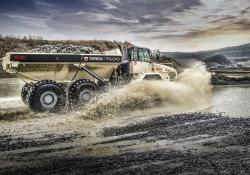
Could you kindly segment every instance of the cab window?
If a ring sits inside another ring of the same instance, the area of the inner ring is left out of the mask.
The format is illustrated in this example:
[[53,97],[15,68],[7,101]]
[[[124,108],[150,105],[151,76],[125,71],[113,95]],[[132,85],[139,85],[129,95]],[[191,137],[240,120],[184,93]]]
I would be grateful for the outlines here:
[[128,60],[131,60],[132,58],[132,50],[131,49],[127,49],[127,52],[124,52],[127,54],[123,56],[125,56],[125,59],[127,57]]
[[148,62],[149,61],[151,60],[150,57],[149,51],[148,50],[144,50],[144,61]]
[[144,54],[143,49],[138,49],[139,62],[140,61],[144,61]]
[[134,61],[138,61],[138,52],[136,48],[134,48],[133,51],[133,59]]
[[128,55],[129,51],[130,50],[124,49],[123,50],[123,59],[128,60],[130,60],[129,53]]

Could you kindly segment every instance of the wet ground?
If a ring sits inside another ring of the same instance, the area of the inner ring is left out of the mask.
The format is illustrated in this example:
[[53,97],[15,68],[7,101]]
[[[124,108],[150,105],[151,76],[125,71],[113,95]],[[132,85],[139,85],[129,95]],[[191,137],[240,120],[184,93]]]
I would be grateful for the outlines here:
[[231,118],[217,114],[205,113],[186,113],[188,114],[162,115],[153,117],[155,118],[141,120],[143,116],[135,119],[127,118],[125,125],[125,120],[111,119],[100,120],[95,122],[91,121],[81,121],[81,118],[73,116],[46,116],[29,119],[21,119],[17,122],[9,121],[1,121],[0,141],[0,174],[137,174],[250,174],[250,155],[249,151],[250,137],[250,118]]
[[[0,103],[4,108],[0,108],[0,174],[124,174],[250,174],[250,133],[249,96],[249,87],[216,87],[213,91],[213,96],[208,105],[193,109],[182,109],[177,112],[177,108],[172,111],[157,108],[153,111],[143,110],[135,112],[131,116],[131,111],[126,113],[122,116],[109,116],[92,120],[84,118],[81,111],[69,112],[64,112],[60,114],[37,114],[32,112],[21,103],[16,95],[20,86],[14,82],[8,89],[12,89],[12,94],[2,95]],[[7,105],[13,108],[7,110]]]

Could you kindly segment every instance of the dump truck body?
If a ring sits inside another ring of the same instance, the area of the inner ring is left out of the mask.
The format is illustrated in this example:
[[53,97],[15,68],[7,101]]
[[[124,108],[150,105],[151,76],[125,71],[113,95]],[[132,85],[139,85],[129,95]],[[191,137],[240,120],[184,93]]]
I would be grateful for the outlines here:
[[92,70],[102,78],[108,81],[113,69],[118,67],[121,63],[122,59],[122,54],[118,55],[92,54],[59,54],[37,53],[9,53],[3,60],[3,67],[6,71],[14,74],[28,82],[33,81],[39,81],[44,79],[48,79],[57,81],[62,82],[69,82],[73,79],[80,79],[80,78],[93,80],[96,79],[84,71],[79,71],[79,66],[85,66]]
[[22,89],[21,96],[25,104],[26,104],[34,111],[39,112],[43,112],[47,111],[52,112],[56,112],[61,110],[68,106],[72,108],[84,106],[88,102],[94,97],[96,93],[102,91],[111,85],[127,83],[134,79],[149,80],[173,80],[177,77],[177,73],[175,69],[169,66],[155,62],[150,54],[150,50],[146,48],[132,47],[131,48],[119,49],[106,52],[102,54],[71,54],[49,53],[8,53],[3,59],[3,68],[8,72],[16,75],[27,83]]

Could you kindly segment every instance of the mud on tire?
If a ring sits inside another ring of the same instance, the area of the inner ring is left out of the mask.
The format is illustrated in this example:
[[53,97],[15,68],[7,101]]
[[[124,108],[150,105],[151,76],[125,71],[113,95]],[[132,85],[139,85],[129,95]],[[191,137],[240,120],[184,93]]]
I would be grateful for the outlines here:
[[47,112],[45,111],[52,112],[58,112],[62,110],[65,107],[66,103],[66,95],[63,84],[50,80],[44,80],[37,82],[32,88],[29,95],[28,102],[29,106],[33,111],[38,112]]
[[69,93],[68,98],[69,102],[69,106],[71,109],[78,108],[85,105],[88,102],[93,98],[97,91],[99,91],[99,87],[92,81],[84,79],[80,79],[71,84],[69,88]]
[[34,84],[30,84],[26,83],[23,87],[21,91],[21,96],[22,100],[26,106],[27,104],[28,106],[29,101],[28,103],[29,99],[29,92],[31,89],[33,85]]

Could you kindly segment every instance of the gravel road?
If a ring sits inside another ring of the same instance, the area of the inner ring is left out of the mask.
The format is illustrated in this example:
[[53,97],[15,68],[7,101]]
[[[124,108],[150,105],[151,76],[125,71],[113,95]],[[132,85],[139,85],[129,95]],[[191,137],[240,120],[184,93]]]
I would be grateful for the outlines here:
[[[0,118],[0,174],[250,174],[250,155],[249,151],[250,137],[250,118],[235,118],[224,116],[220,114],[202,113],[169,114],[151,117],[151,118],[141,116],[134,118],[130,117],[120,118],[113,118],[99,119],[95,121],[83,119],[78,113],[68,113],[57,115],[39,114],[35,114],[25,109],[19,109],[19,113],[11,111],[2,112]],[[6,115],[12,116],[7,118],[3,118]]]

